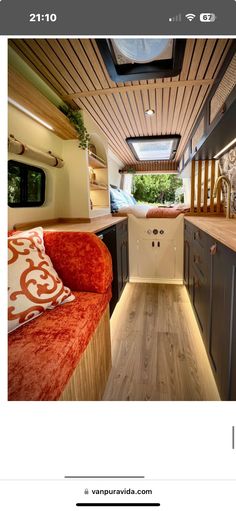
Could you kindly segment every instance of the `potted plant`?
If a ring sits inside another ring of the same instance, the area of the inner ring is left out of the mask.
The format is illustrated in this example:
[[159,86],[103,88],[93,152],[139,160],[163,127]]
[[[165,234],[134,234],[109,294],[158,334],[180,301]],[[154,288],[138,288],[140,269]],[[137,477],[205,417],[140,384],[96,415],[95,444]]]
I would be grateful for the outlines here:
[[82,116],[82,111],[78,109],[75,110],[66,105],[62,105],[64,106],[60,106],[60,109],[69,120],[70,122],[74,127],[78,135],[79,142],[79,146],[82,150],[87,148],[90,141],[90,136],[84,124],[83,115]]

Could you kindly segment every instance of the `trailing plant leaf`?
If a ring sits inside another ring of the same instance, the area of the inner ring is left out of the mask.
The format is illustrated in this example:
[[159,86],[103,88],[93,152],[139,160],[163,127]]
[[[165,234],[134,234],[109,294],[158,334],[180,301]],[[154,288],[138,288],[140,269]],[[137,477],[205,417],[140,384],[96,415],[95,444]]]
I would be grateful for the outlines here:
[[68,106],[64,105],[59,107],[60,109],[66,116],[70,122],[74,127],[78,134],[79,143],[79,147],[83,149],[87,148],[90,141],[90,136],[84,124],[82,113],[80,110],[74,110]]

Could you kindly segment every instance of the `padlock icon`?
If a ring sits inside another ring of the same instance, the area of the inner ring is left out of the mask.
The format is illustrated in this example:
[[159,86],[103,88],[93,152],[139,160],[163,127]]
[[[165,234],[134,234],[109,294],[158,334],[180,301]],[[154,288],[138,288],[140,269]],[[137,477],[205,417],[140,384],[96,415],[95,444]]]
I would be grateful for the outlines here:
[[87,488],[84,490],[84,494],[88,495],[89,494],[89,490]]

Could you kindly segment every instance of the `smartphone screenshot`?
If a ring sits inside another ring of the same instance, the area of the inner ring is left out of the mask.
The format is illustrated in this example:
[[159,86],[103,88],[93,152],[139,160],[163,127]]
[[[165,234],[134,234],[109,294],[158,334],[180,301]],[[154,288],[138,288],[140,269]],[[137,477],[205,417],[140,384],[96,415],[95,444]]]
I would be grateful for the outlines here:
[[218,5],[214,0],[146,2],[104,0],[85,2],[27,1],[0,0],[1,216],[1,248],[0,439],[0,508],[5,511],[70,511],[74,510],[129,511],[189,511],[236,510],[236,70],[236,0],[228,0]]

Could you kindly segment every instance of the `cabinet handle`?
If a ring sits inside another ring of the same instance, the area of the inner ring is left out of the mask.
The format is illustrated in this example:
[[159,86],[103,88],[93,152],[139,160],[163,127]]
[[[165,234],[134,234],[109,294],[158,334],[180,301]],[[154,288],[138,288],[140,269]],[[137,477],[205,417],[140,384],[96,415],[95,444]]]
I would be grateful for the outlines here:
[[195,231],[197,232],[194,232],[194,240],[199,240],[200,236],[200,235],[199,231]]
[[212,256],[216,254],[217,250],[217,244],[216,243],[214,244],[210,247],[210,253]]
[[102,241],[104,236],[102,235],[104,234],[99,234],[101,235],[98,235],[98,239],[99,237]]
[[200,261],[200,256],[196,255],[194,255],[193,260],[194,258],[194,263],[196,263],[200,264],[201,260]]

